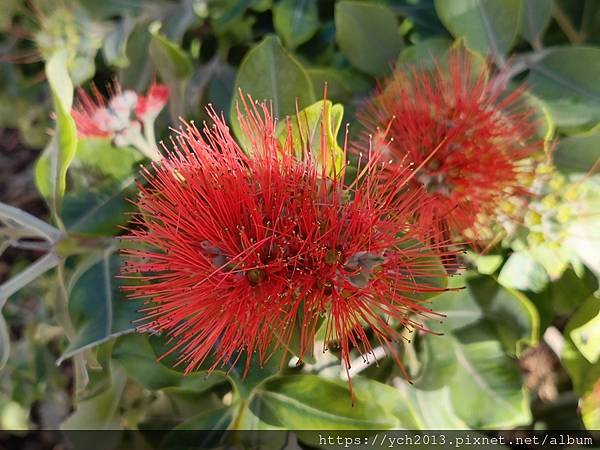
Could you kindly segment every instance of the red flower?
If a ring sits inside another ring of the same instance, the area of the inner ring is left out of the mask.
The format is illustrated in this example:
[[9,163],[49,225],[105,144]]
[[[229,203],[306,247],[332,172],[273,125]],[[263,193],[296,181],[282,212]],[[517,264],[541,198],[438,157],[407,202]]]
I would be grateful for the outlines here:
[[[428,315],[431,311],[422,300],[415,300],[413,293],[440,292],[427,278],[445,276],[445,272],[432,262],[433,251],[416,243],[417,231],[407,225],[423,195],[395,181],[384,191],[375,182],[381,166],[375,157],[360,169],[359,180],[347,189],[339,179],[325,178],[312,158],[297,159],[290,127],[284,145],[277,138],[271,111],[253,103],[239,119],[251,148],[251,158],[236,144],[223,120],[210,111],[214,124],[201,132],[189,124],[175,136],[175,149],[151,171],[144,169],[145,186],[140,184],[137,204],[140,211],[127,238],[142,245],[125,251],[125,275],[143,282],[125,287],[132,298],[146,299],[145,322],[139,329],[167,332],[187,373],[196,369],[211,357],[210,370],[222,364],[235,365],[243,354],[256,355],[263,364],[279,346],[289,347],[294,329],[300,329],[299,359],[314,345],[314,337],[322,318],[326,319],[327,341],[339,344],[346,367],[350,366],[350,352],[353,347],[366,356],[372,349],[365,329],[370,327],[376,340],[396,354],[391,342],[400,337],[396,327],[423,328],[412,315]],[[246,357],[246,371],[251,357]]]
[[169,89],[167,86],[153,83],[149,89],[147,96],[139,96],[135,109],[136,114],[142,121],[155,119],[166,104],[170,95]]
[[156,161],[162,158],[155,141],[154,128],[154,121],[167,102],[169,95],[169,90],[166,86],[153,83],[150,88],[147,96],[139,95],[130,90],[122,91],[119,84],[115,83],[114,87],[110,89],[110,95],[107,99],[93,86],[93,97],[88,94],[81,88],[78,93],[78,101],[72,111],[72,115],[74,119],[80,136],[85,138],[94,137],[101,137],[110,138],[117,147],[133,146],[147,157]]
[[88,94],[81,88],[78,91],[78,101],[72,111],[72,115],[75,121],[80,136],[85,137],[112,137],[122,132],[131,126],[132,120],[131,114],[136,105],[138,98],[137,94],[130,90],[122,91],[119,84],[115,84],[114,88],[110,88],[110,96],[107,100],[94,85],[92,89],[93,97]]
[[511,195],[525,194],[525,189],[520,185],[519,174],[531,169],[526,159],[542,147],[534,137],[536,126],[531,108],[524,106],[522,88],[503,95],[500,75],[492,81],[488,80],[489,64],[474,60],[473,56],[462,51],[454,51],[449,54],[446,68],[438,61],[434,70],[398,67],[391,78],[383,83],[360,116],[360,120],[375,137],[377,149],[393,162],[387,176],[394,177],[396,169],[402,171],[411,166],[417,171],[413,181],[423,187],[430,202],[419,208],[418,219],[421,230],[433,229],[434,240],[438,242],[450,239],[479,241],[478,225],[493,216],[499,202]]

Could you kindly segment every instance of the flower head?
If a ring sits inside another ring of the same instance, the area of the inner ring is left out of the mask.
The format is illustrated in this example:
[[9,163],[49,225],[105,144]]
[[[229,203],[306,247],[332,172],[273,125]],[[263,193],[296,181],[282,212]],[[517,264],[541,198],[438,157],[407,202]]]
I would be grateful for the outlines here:
[[478,227],[492,216],[499,202],[511,195],[523,195],[526,190],[521,183],[521,174],[533,167],[527,159],[541,148],[540,141],[535,139],[536,125],[533,112],[523,101],[523,88],[507,94],[503,92],[502,75],[489,79],[490,67],[465,51],[451,51],[446,66],[438,61],[433,70],[398,67],[390,79],[384,82],[376,94],[369,101],[360,119],[375,139],[375,147],[392,163],[388,176],[394,177],[395,168],[403,172],[410,165],[417,171],[413,181],[423,188],[430,203],[419,210],[418,217],[422,229],[433,228],[435,241],[451,239],[476,241],[480,239]]
[[147,96],[139,96],[135,109],[135,112],[138,118],[142,121],[154,121],[155,119],[162,110],[166,104],[170,95],[170,91],[167,86],[154,83],[150,86]]
[[108,99],[103,96],[96,87],[92,87],[92,95],[87,94],[82,88],[78,93],[78,102],[71,112],[74,119],[80,136],[86,138],[100,137],[112,139],[114,144],[120,147],[131,145],[151,159],[156,160],[162,158],[156,147],[154,135],[154,122],[158,114],[165,105],[170,92],[166,86],[153,84],[150,88],[147,96],[139,95],[131,90],[122,90],[119,84],[115,83],[114,87],[109,90],[110,94]]
[[290,348],[293,330],[300,329],[298,354],[301,360],[313,345],[316,330],[325,319],[327,341],[339,344],[345,364],[349,368],[352,347],[366,355],[372,350],[366,329],[371,328],[376,340],[394,353],[392,342],[400,337],[396,327],[423,328],[413,316],[430,314],[430,310],[420,296],[443,290],[432,281],[446,274],[435,261],[434,252],[415,241],[417,233],[408,223],[423,195],[395,181],[382,191],[375,180],[381,166],[375,157],[360,169],[359,180],[346,188],[339,179],[325,177],[312,158],[297,158],[289,122],[287,139],[279,140],[270,109],[253,103],[238,118],[251,149],[251,158],[236,144],[223,120],[210,111],[214,124],[201,132],[190,123],[174,137],[174,149],[150,171],[144,168],[145,185],[141,185],[137,204],[140,211],[127,238],[143,246],[125,251],[125,275],[143,281],[126,287],[131,297],[146,299],[145,322],[139,329],[165,332],[173,339],[172,351],[179,352],[179,361],[189,372],[211,359],[210,369],[223,364],[235,364],[246,353],[246,369],[254,353],[264,363],[278,347]]

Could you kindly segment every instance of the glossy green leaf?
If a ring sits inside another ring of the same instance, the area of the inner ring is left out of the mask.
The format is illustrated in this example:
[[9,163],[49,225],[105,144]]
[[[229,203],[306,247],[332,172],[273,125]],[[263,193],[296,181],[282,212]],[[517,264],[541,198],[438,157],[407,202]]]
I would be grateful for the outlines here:
[[[596,363],[600,357],[600,310],[595,316],[590,317],[588,321],[574,328],[570,331],[569,335],[574,344],[583,356],[592,364]],[[600,299],[597,299],[597,303],[600,303]]]
[[50,142],[38,160],[35,167],[35,181],[38,189],[42,195],[48,202],[52,213],[55,217],[59,217],[62,200],[66,187],[66,179],[67,171],[75,155],[77,146],[77,133],[75,123],[70,114],[73,98],[73,87],[67,67],[68,53],[65,49],[57,52],[47,61],[45,71],[52,94],[54,108],[56,116],[55,133]]
[[499,285],[492,277],[474,277],[468,279],[468,288],[482,310],[486,318],[494,324],[499,340],[503,343],[509,354],[514,355],[520,355],[523,350],[529,346],[535,346],[538,342],[540,330],[540,322],[539,315],[534,305],[525,295],[518,291]]
[[[539,97],[546,103],[555,123],[559,126],[568,127],[575,127],[597,122],[600,118],[600,85],[597,81],[600,77],[600,48],[588,46],[571,46],[569,47],[557,47],[546,50],[543,57],[531,68],[527,83],[531,88],[532,92]],[[585,64],[585,70],[581,70],[581,64]]]
[[[237,110],[236,105],[240,99],[238,95],[240,88],[244,95],[251,95],[254,100],[259,101],[266,100],[272,103],[274,117],[281,120],[296,113],[296,106],[303,108],[315,102],[315,98],[311,81],[304,69],[281,45],[277,37],[267,36],[257,45],[247,53],[239,68],[236,80],[230,116],[233,131],[240,142],[247,147],[247,143],[244,137],[237,118]],[[240,105],[240,110],[244,109]]]
[[83,139],[78,142],[77,152],[70,169],[70,179],[73,187],[66,193],[62,213],[62,217],[68,231],[86,234],[111,236],[118,232],[120,226],[126,225],[130,217],[126,214],[132,211],[134,207],[127,199],[135,197],[135,176],[139,165],[143,159],[140,153],[129,147],[115,148],[108,139]]
[[176,123],[179,118],[186,115],[185,104],[186,106],[186,85],[193,72],[193,64],[188,54],[182,50],[180,46],[163,35],[152,24],[150,27],[150,40],[148,51],[151,61],[158,72],[162,80],[170,88],[169,106],[169,110],[172,122]]
[[469,428],[466,422],[457,415],[452,402],[451,392],[448,386],[435,390],[422,390],[406,382],[402,381],[397,384],[397,388],[408,401],[411,406],[411,411],[417,418],[419,425],[411,429],[438,430],[464,430]]
[[150,42],[149,53],[158,71],[165,80],[182,79],[190,76],[193,70],[193,65],[189,56],[175,43],[171,41],[157,30],[151,29],[151,38]]
[[355,68],[372,75],[378,75],[388,72],[403,46],[402,38],[399,32],[397,19],[392,11],[384,5],[354,1],[342,1],[336,4],[335,9],[336,40],[342,53]]
[[[344,110],[342,104],[333,104],[329,101],[319,101],[301,110],[298,114],[290,117],[291,135],[296,158],[302,159],[305,153],[310,154],[319,168],[324,167],[327,174],[332,177],[341,175],[341,171],[344,164],[344,150],[338,144],[338,134],[341,127]],[[277,134],[279,141],[284,145],[288,136],[288,124],[285,120],[278,123]],[[327,130],[325,130],[326,141],[326,149],[321,148],[324,121],[327,125]]]
[[483,54],[490,53],[497,58],[501,58],[509,52],[513,45],[520,27],[520,19],[522,4],[522,0],[435,0],[435,6],[439,17],[448,30],[457,38],[463,37],[467,47]]
[[491,323],[482,321],[454,332],[455,353],[458,365],[455,376],[449,385],[454,409],[459,417],[463,419],[470,427],[478,429],[488,429],[509,428],[526,425],[532,421],[527,392],[522,382],[517,361],[507,357],[492,330]]
[[569,315],[594,293],[599,288],[598,279],[591,271],[584,267],[582,271],[578,272],[570,268],[565,271],[560,278],[549,285],[549,291],[554,312],[559,315]]
[[458,366],[453,346],[452,338],[447,336],[439,336],[430,334],[426,334],[419,338],[420,353],[419,353],[421,366],[419,372],[412,381],[413,381],[415,388],[425,390],[436,390],[441,388],[447,384],[454,376]]
[[600,127],[596,127],[587,133],[562,138],[558,143],[553,154],[553,161],[560,171],[564,173],[588,173],[592,168],[600,159]]
[[504,261],[502,255],[481,255],[473,254],[471,257],[473,258],[478,272],[487,275],[491,275],[497,271],[500,267]]
[[529,42],[536,47],[541,47],[541,37],[548,26],[551,20],[553,4],[553,0],[522,0],[521,35]]
[[119,413],[119,404],[126,382],[126,375],[119,367],[113,366],[111,369],[110,384],[104,391],[95,396],[80,401],[75,410],[61,425],[61,429],[66,430],[112,430],[121,428]]
[[59,362],[84,350],[95,346],[121,335],[134,331],[133,321],[138,318],[137,310],[140,306],[139,302],[125,299],[120,289],[120,279],[116,277],[119,272],[121,262],[119,257],[105,252],[99,261],[83,263],[74,275],[69,287],[69,311],[76,328],[76,335],[62,355]]
[[204,371],[200,371],[187,375],[168,367],[159,360],[145,334],[132,333],[119,339],[113,351],[112,357],[121,364],[129,378],[134,379],[148,389],[153,390],[163,389],[167,392],[182,392],[197,393],[205,391],[225,381],[223,373],[217,372],[210,376]]
[[561,356],[561,362],[568,373],[573,384],[574,389],[581,397],[579,409],[585,426],[590,429],[596,429],[598,425],[597,403],[599,390],[598,385],[600,378],[600,359],[592,364],[580,351],[572,339],[574,331],[587,324],[591,318],[596,317],[600,314],[600,299],[591,296],[580,306],[570,319],[565,328],[564,333],[565,339]]
[[323,92],[326,83],[327,85],[327,98],[336,101],[346,102],[350,100],[355,93],[362,93],[367,91],[371,88],[371,84],[366,79],[366,77],[361,75],[356,72],[348,70],[339,70],[327,67],[321,67],[317,68],[308,68],[307,72],[311,80],[316,92]]
[[512,254],[506,262],[499,273],[498,280],[504,286],[524,291],[541,292],[545,287],[548,282],[548,276],[543,266],[538,262],[526,251],[520,251]]
[[249,408],[261,420],[272,425],[294,430],[327,429],[380,430],[394,428],[398,421],[390,414],[379,407],[378,400],[371,391],[357,384],[354,389],[355,400],[353,406],[347,384],[311,375],[295,375],[272,379],[261,385],[254,393]]
[[281,0],[273,7],[273,20],[275,29],[287,47],[293,49],[310,39],[316,32],[319,26],[318,8],[316,0]]
[[397,61],[400,64],[407,64],[414,65],[418,67],[433,68],[435,60],[444,57],[449,48],[452,46],[452,41],[449,39],[441,37],[431,37],[433,38],[426,39],[411,46],[404,48],[400,54]]
[[497,340],[503,344],[506,354],[519,355],[526,346],[534,346],[538,343],[540,328],[540,318],[534,304],[520,292],[501,286],[491,277],[468,274],[464,277],[456,277],[452,282],[454,287],[462,285],[467,288],[456,292],[447,292],[433,299],[431,306],[433,310],[445,316],[439,322],[429,321],[427,325],[435,331],[454,333],[458,330],[475,324],[483,320],[488,320],[496,334]]

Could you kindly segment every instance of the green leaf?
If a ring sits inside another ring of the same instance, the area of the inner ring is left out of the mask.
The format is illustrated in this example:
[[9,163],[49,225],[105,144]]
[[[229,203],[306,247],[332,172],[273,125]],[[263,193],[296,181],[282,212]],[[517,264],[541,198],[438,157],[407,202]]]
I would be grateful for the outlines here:
[[371,87],[370,83],[365,80],[364,76],[358,74],[349,70],[339,70],[329,67],[307,68],[308,74],[316,91],[321,92],[327,83],[327,97],[335,101],[346,102],[350,101],[355,93],[360,93],[368,91]]
[[522,0],[523,6],[521,11],[522,15],[521,20],[521,35],[530,43],[535,47],[541,47],[541,39],[542,35],[548,26],[551,20],[553,4],[553,0]]
[[[567,47],[557,47],[546,50],[543,57],[531,68],[530,73],[526,81],[532,92],[545,102],[556,124],[563,127],[572,126],[580,126],[600,121],[600,85],[597,81],[600,77],[600,48],[588,46],[569,46]],[[581,70],[581,65],[585,63],[585,70]]]
[[193,66],[191,59],[177,44],[171,41],[166,37],[161,34],[158,30],[151,27],[150,31],[151,35],[149,53],[155,66],[165,81],[176,79],[183,79],[188,77],[192,74]]
[[590,296],[573,315],[567,324],[564,331],[565,340],[561,357],[562,364],[570,376],[574,389],[580,396],[580,410],[584,424],[589,429],[597,429],[599,424],[598,409],[600,386],[600,359],[593,364],[582,354],[572,338],[581,338],[577,334],[577,330],[589,323],[591,318],[600,316],[600,299]]
[[504,286],[524,291],[541,292],[545,287],[548,282],[548,276],[543,266],[533,258],[529,252],[525,251],[520,251],[512,254],[505,263],[500,272],[498,278],[499,283]]
[[454,409],[459,417],[463,419],[470,427],[478,429],[509,428],[526,425],[532,421],[527,392],[522,383],[517,361],[506,356],[499,341],[491,330],[492,323],[483,321],[453,332],[455,353],[458,365],[455,376],[449,386]]
[[493,324],[500,340],[509,354],[519,356],[527,346],[534,346],[538,343],[540,330],[540,318],[534,304],[523,294],[515,290],[501,286],[492,277],[474,277],[468,279],[468,289],[484,312],[484,316]]
[[509,52],[515,41],[520,26],[521,0],[457,0],[451,1],[435,0],[435,5],[439,18],[454,37],[464,37],[466,47],[481,53],[491,53],[495,58],[500,59]]
[[559,142],[553,154],[553,160],[557,168],[564,173],[586,173],[590,171],[594,165],[600,158],[600,126],[598,126],[586,133],[562,138]]
[[185,107],[186,85],[193,72],[193,65],[189,55],[182,50],[177,44],[161,34],[155,24],[150,25],[150,42],[148,50],[149,55],[152,62],[164,83],[169,87],[170,91],[169,111],[173,122],[177,122],[178,118],[185,115]]
[[70,179],[73,187],[66,193],[62,213],[62,217],[66,227],[69,231],[85,234],[111,236],[118,232],[118,227],[123,226],[128,222],[129,218],[126,214],[135,208],[126,198],[134,196],[135,187],[134,183],[138,165],[143,159],[140,153],[129,147],[115,148],[108,139],[83,139],[78,142],[77,153],[70,169]]
[[76,337],[71,342],[60,358],[58,363],[84,350],[95,346],[121,335],[134,331],[133,321],[138,318],[139,302],[125,299],[121,291],[118,275],[121,262],[118,256],[105,252],[99,260],[84,261],[73,276],[69,288],[69,312],[76,328]]
[[[298,114],[290,118],[292,142],[296,157],[302,159],[305,151],[309,151],[318,168],[324,167],[327,174],[332,177],[336,175],[340,177],[344,161],[344,150],[338,144],[338,134],[341,127],[344,110],[342,104],[334,104],[330,101],[319,101],[301,110]],[[279,121],[276,131],[279,141],[284,144],[288,136],[288,124],[284,121]],[[321,148],[323,129],[322,125],[324,119],[329,128],[325,130],[326,140],[326,149]]]
[[569,315],[594,293],[599,287],[597,278],[589,269],[585,268],[580,274],[571,268],[565,270],[560,279],[549,285],[549,291],[551,298],[553,309],[557,315]]
[[406,64],[415,65],[419,67],[434,68],[434,62],[439,59],[445,57],[448,50],[452,45],[452,41],[446,38],[440,37],[432,37],[419,42],[402,50],[397,61],[400,64]]
[[273,19],[275,30],[282,39],[286,46],[292,49],[305,42],[315,34],[319,27],[318,9],[316,0],[281,0],[273,7]]
[[[595,316],[590,317],[588,321],[574,328],[570,331],[569,335],[574,344],[583,356],[592,364],[596,363],[600,357],[600,309]],[[600,306],[600,299],[596,299],[596,301]]]
[[38,189],[42,195],[48,202],[51,211],[55,219],[59,217],[62,200],[66,187],[66,177],[67,171],[75,155],[77,146],[77,134],[75,122],[70,114],[73,98],[73,87],[67,67],[68,59],[68,53],[65,49],[55,53],[46,63],[45,71],[52,95],[56,119],[55,134],[36,163],[35,170],[35,181]]
[[470,427],[457,415],[452,402],[451,392],[448,386],[435,390],[422,390],[406,382],[402,382],[397,384],[397,389],[408,401],[410,405],[411,411],[418,419],[418,426],[410,429],[439,430],[464,430]]
[[81,401],[77,406],[75,410],[61,425],[61,430],[101,430],[120,429],[119,403],[125,387],[126,379],[125,373],[119,367],[113,366],[111,369],[111,379],[108,388],[99,394]]
[[10,352],[10,338],[8,332],[8,328],[5,320],[1,313],[0,309],[0,371],[5,366],[8,360]]
[[454,333],[458,330],[475,324],[483,320],[488,320],[492,325],[497,337],[504,347],[506,352],[511,355],[519,355],[526,346],[535,346],[539,340],[540,320],[537,310],[532,302],[520,292],[500,286],[493,278],[485,276],[478,276],[469,272],[464,278],[456,277],[452,282],[454,287],[466,284],[466,289],[455,292],[447,292],[433,299],[431,308],[435,311],[446,316],[441,323],[430,321],[427,325],[435,331]]
[[[354,388],[354,407],[347,384],[313,375],[294,375],[275,378],[264,383],[256,390],[250,402],[249,409],[262,421],[277,427],[299,430],[306,429],[316,429],[379,430],[395,428],[398,420],[378,405],[380,400],[367,386],[368,381],[363,384],[356,382]],[[377,382],[369,380],[372,384]]]
[[419,361],[422,365],[418,373],[412,381],[416,389],[431,390],[436,390],[441,388],[447,384],[454,376],[458,365],[454,351],[452,338],[445,336],[439,336],[430,334],[426,334],[419,338],[419,343],[421,348]]
[[495,273],[500,267],[504,261],[502,255],[484,255],[470,254],[471,258],[474,259],[475,264],[478,272],[487,275],[491,275]]
[[166,366],[160,362],[146,336],[138,333],[133,333],[119,339],[111,356],[122,365],[129,378],[134,379],[148,389],[153,390],[163,389],[168,392],[180,392],[199,393],[210,389],[216,385],[224,382],[225,378],[221,372],[217,372],[210,376],[204,371],[200,371],[187,375]]
[[403,46],[402,38],[399,32],[397,19],[392,11],[384,5],[351,1],[340,1],[335,7],[336,39],[342,53],[350,62],[353,66],[366,73],[373,75],[377,75],[389,72],[390,64],[395,61]]
[[[233,407],[223,406],[207,411],[205,411],[186,420],[176,427],[175,430],[186,430],[190,431],[199,430],[224,430],[228,428],[232,420]],[[173,437],[174,442],[181,446],[181,441],[178,439],[182,436],[174,432]],[[200,433],[204,439],[208,440],[213,438],[212,433],[207,437],[204,433]],[[203,441],[197,441],[192,444],[193,446],[203,445]],[[215,437],[219,435],[216,432]]]
[[253,99],[259,101],[266,100],[272,103],[274,117],[281,120],[296,113],[296,106],[303,108],[315,102],[315,98],[311,81],[304,69],[281,45],[277,37],[267,36],[261,42],[248,52],[241,64],[237,75],[230,114],[230,119],[234,133],[242,145],[247,147],[247,143],[244,137],[238,121],[236,105],[238,101],[238,95],[240,88],[245,95],[251,95]]

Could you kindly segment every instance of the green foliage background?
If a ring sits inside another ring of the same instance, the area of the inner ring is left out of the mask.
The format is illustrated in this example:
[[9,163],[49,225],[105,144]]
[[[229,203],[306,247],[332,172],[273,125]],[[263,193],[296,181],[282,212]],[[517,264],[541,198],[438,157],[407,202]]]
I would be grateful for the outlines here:
[[[255,0],[64,0],[59,2],[8,0],[0,13],[0,50],[4,56],[36,51],[40,60],[29,65],[0,61],[0,126],[18,129],[24,144],[41,149],[34,182],[47,203],[52,222],[70,238],[52,247],[55,269],[7,300],[0,287],[0,429],[40,427],[174,429],[396,429],[600,428],[600,301],[597,293],[600,270],[600,182],[591,171],[600,154],[600,2],[593,0],[386,0],[379,1]],[[273,364],[262,368],[254,365],[245,379],[238,370],[184,375],[167,360],[156,361],[164,344],[159,336],[132,334],[137,305],[124,301],[115,278],[119,265],[115,236],[125,222],[140,155],[132,148],[115,148],[108,140],[78,139],[70,113],[74,87],[94,82],[101,87],[114,76],[126,87],[142,93],[155,77],[169,86],[173,97],[157,123],[160,138],[182,117],[203,121],[207,103],[224,112],[236,134],[240,130],[232,112],[238,87],[258,98],[270,98],[280,119],[321,99],[324,84],[354,136],[360,132],[354,113],[393,64],[429,64],[432,58],[459,44],[490,58],[511,73],[513,87],[526,83],[540,112],[556,167],[541,191],[540,204],[516,232],[485,256],[468,254],[466,273],[450,281],[467,289],[435,297],[432,307],[447,317],[428,326],[444,335],[417,335],[402,351],[414,384],[408,384],[389,357],[373,366],[353,365],[355,402],[353,406],[335,353],[315,352],[313,360],[303,366]],[[24,263],[13,264],[11,274],[18,274]],[[46,129],[55,128],[49,140]]]

